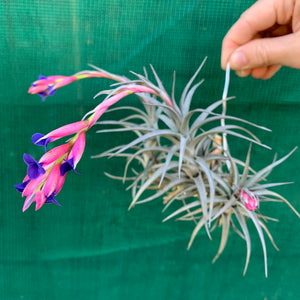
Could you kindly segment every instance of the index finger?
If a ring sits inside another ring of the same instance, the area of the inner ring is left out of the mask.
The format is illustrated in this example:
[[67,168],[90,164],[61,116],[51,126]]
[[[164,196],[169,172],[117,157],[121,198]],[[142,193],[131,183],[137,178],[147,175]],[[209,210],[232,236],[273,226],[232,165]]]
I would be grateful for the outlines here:
[[259,0],[252,6],[243,13],[235,24],[231,28],[226,35],[223,40],[222,46],[221,65],[224,70],[225,68],[230,56],[238,47],[245,44],[254,38],[256,34],[260,32],[269,28],[275,24],[277,18],[276,11],[273,0]]

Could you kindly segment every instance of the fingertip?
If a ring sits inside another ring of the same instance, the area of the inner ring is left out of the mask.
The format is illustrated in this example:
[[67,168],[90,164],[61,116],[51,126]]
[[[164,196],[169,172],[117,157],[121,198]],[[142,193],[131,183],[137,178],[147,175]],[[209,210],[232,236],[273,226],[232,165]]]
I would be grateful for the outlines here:
[[274,76],[279,70],[281,67],[281,65],[272,65],[274,66],[270,66],[264,75],[263,75],[261,79],[263,80],[267,80]]
[[273,65],[271,66],[265,66],[256,68],[252,70],[251,75],[254,79],[268,80],[269,79],[274,76],[281,67],[281,65]]
[[246,77],[250,75],[251,73],[251,69],[245,69],[243,70],[238,70],[236,71],[236,75],[240,77]]
[[248,60],[244,52],[237,50],[230,56],[229,61],[231,68],[235,70],[241,70],[246,68],[248,64]]
[[227,58],[226,58],[223,50],[222,49],[221,58],[221,62],[220,60],[221,66],[221,67],[224,71],[226,68],[227,62]]
[[231,55],[239,46],[240,45],[238,45],[227,37],[227,35],[226,35],[222,42],[221,59],[221,68],[226,71],[226,67]]
[[221,69],[225,71],[226,69],[226,64],[223,64],[221,60]]
[[253,69],[251,73],[251,76],[255,79],[262,79],[267,72],[268,68],[267,66],[261,66],[263,67],[258,67]]

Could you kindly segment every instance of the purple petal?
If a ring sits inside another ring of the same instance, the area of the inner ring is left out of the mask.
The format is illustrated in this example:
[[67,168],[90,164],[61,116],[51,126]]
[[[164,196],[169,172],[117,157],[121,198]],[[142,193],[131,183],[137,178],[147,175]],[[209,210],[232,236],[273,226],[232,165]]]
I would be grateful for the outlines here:
[[34,159],[33,157],[28,154],[25,153],[23,156],[24,162],[28,165],[27,170],[27,174],[29,178],[30,179],[34,179],[38,178],[40,174],[44,174],[45,172],[45,171],[41,164]]
[[45,148],[45,153],[47,150],[47,145],[50,141],[51,143],[51,138],[44,139],[40,140],[40,139],[44,137],[44,135],[40,133],[35,133],[32,137],[32,142],[36,145],[40,146],[44,146]]
[[23,158],[24,162],[28,165],[36,163],[35,159],[30,155],[25,153],[24,152]]
[[53,194],[48,197],[47,198],[45,202],[46,203],[53,203],[59,206],[61,206],[61,204],[59,204],[55,198],[54,192]]
[[37,141],[43,137],[44,137],[44,135],[40,133],[35,133],[34,135],[33,133],[31,140],[32,138],[32,142],[36,145],[44,145],[45,140],[44,142],[44,140],[37,142]]
[[25,201],[23,206],[23,210],[22,210],[23,212],[28,209],[33,202],[34,202],[36,194],[34,192],[31,196],[27,197]]
[[71,159],[67,160],[62,164],[60,168],[61,173],[61,177],[62,176],[66,175],[64,174],[72,170],[74,170],[74,166],[73,159],[72,157]]
[[38,163],[37,164],[39,174],[44,174],[46,172],[44,168],[43,169],[42,164]]
[[53,96],[56,90],[54,89],[54,85],[48,85],[48,96]]
[[39,177],[40,175],[45,173],[45,170],[39,165],[41,164],[36,163],[34,164],[32,164],[28,165],[27,170],[27,174],[30,179],[35,179]]
[[14,186],[18,192],[22,193],[27,185],[30,181],[30,179],[28,180],[23,182],[15,185]]
[[44,103],[46,96],[47,98],[48,94],[47,91],[42,91],[44,92],[37,93],[41,98],[41,99]]
[[73,171],[77,174],[80,175],[81,175],[81,174],[77,172],[74,168],[74,161],[72,157],[71,159],[67,160],[64,161],[66,162],[62,164],[60,168],[61,173],[61,177],[62,176],[66,175],[64,174],[72,170]]
[[47,77],[43,75],[39,75],[38,77],[40,79],[38,80],[47,79]]

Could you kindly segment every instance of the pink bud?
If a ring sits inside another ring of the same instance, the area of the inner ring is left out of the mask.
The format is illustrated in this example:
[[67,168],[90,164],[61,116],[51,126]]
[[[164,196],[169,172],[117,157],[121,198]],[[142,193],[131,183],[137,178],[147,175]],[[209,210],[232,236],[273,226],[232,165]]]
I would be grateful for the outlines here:
[[78,79],[74,76],[67,76],[69,77],[65,77],[61,79],[55,81],[53,88],[55,90],[56,90],[73,82]]
[[42,75],[42,78],[34,82],[33,83],[31,87],[29,88],[28,93],[32,94],[36,94],[44,91],[48,89],[50,85],[51,86],[52,86],[58,82],[62,81],[66,78],[68,77],[64,76],[55,76],[43,77]]
[[74,169],[81,158],[85,148],[85,143],[86,131],[81,131],[83,132],[80,132],[75,142],[68,158],[69,159],[73,158],[74,168]]
[[53,83],[66,79],[64,78],[68,78],[66,76],[56,75],[52,76],[45,77],[43,75],[42,78],[34,82],[33,85],[44,85],[55,84]]
[[30,195],[34,194],[35,191],[38,187],[45,179],[48,174],[47,175],[47,172],[38,177],[38,178],[31,180],[30,181],[26,186],[24,190],[23,189],[22,197],[26,196],[30,196]]
[[24,203],[22,211],[24,211],[22,212],[26,211],[35,200],[35,194],[32,194],[28,196],[27,197]]
[[43,164],[44,165],[48,165],[55,161],[61,157],[69,151],[71,146],[71,143],[68,143],[61,145],[52,149],[46,153],[40,158],[39,163]]
[[43,140],[49,138],[51,139],[51,142],[61,138],[72,134],[77,133],[84,129],[88,128],[89,124],[89,121],[87,120],[83,120],[81,121],[75,122],[61,127],[49,133],[41,138],[40,140]]
[[129,91],[133,93],[148,93],[157,95],[157,92],[154,90],[145,86],[139,85],[129,85],[122,88],[121,87],[121,91]]
[[40,209],[45,202],[46,200],[46,198],[43,192],[39,190],[36,193],[35,199],[36,205],[35,211],[36,210]]
[[241,190],[240,193],[240,198],[244,204],[247,210],[252,211],[256,210],[259,204],[258,198],[252,193],[251,192],[247,193],[245,190]]
[[66,176],[67,174],[64,175],[59,177],[55,191],[55,195],[57,195],[60,191],[62,188],[65,181]]
[[125,77],[120,76],[113,74],[107,72],[102,70],[103,71],[82,71],[78,73],[77,73],[73,76],[76,76],[77,80],[83,79],[86,78],[91,78],[95,77],[102,78],[107,78],[115,80],[115,81],[124,82],[128,81],[129,80]]
[[61,175],[60,170],[60,164],[55,164],[50,172],[43,189],[43,192],[46,197],[49,197],[56,189],[57,184]]
[[109,107],[117,102],[126,96],[132,93],[131,91],[123,91],[107,99],[97,106],[93,111],[95,111],[95,113],[88,119],[89,121],[89,126],[88,128],[92,127],[102,115]]
[[48,89],[50,87],[47,85],[38,85],[36,86],[31,86],[28,91],[29,94],[37,94],[42,92]]
[[[140,85],[130,85],[121,89],[121,91],[129,91],[133,93],[147,93],[151,94],[158,95],[158,92],[153,89]],[[169,96],[165,93],[160,93],[160,96],[162,99],[168,106],[173,107],[173,105],[172,101]]]

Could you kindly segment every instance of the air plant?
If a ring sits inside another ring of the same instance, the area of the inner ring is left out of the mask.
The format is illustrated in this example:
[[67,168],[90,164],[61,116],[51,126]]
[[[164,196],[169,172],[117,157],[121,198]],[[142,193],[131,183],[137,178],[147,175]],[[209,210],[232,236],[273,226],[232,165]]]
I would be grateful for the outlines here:
[[[176,217],[178,220],[191,221],[195,224],[188,246],[190,248],[198,232],[204,228],[210,240],[212,231],[218,226],[222,227],[220,246],[213,262],[217,259],[225,248],[230,230],[236,232],[246,243],[247,250],[244,274],[246,273],[251,253],[251,239],[248,224],[252,221],[257,231],[263,248],[265,271],[267,277],[267,254],[264,233],[268,236],[273,245],[277,249],[266,222],[274,218],[263,215],[258,209],[261,202],[285,202],[299,218],[299,214],[285,198],[269,189],[279,185],[289,184],[291,182],[268,183],[267,177],[275,167],[285,161],[296,149],[280,159],[275,158],[271,164],[256,172],[250,165],[251,149],[253,144],[268,149],[248,127],[270,131],[264,127],[226,113],[226,104],[234,97],[227,97],[229,82],[229,64],[227,68],[223,97],[204,108],[191,109],[191,104],[195,91],[204,81],[193,84],[205,62],[205,59],[184,89],[178,102],[175,99],[175,73],[173,77],[172,95],[169,96],[153,67],[151,69],[157,84],[151,82],[145,68],[144,75],[133,73],[137,78],[132,80],[125,77],[112,74],[95,67],[96,71],[84,71],[68,77],[60,76],[43,77],[34,83],[28,92],[40,94],[43,99],[47,96],[52,96],[57,89],[76,80],[91,77],[104,77],[117,81],[109,90],[98,93],[95,97],[106,94],[106,98],[81,121],[64,126],[45,135],[37,134],[33,135],[33,142],[46,148],[48,143],[64,136],[75,134],[75,136],[65,144],[52,149],[37,162],[28,154],[23,157],[28,166],[28,173],[23,182],[15,186],[26,198],[23,210],[27,209],[32,202],[37,202],[37,210],[45,203],[57,203],[54,197],[62,187],[66,172],[74,170],[82,155],[85,145],[85,133],[94,125],[105,125],[110,127],[97,132],[134,132],[137,137],[127,143],[101,153],[92,157],[122,157],[126,159],[123,176],[116,176],[106,173],[109,177],[131,183],[126,188],[132,192],[132,201],[129,207],[155,200],[163,200],[164,212],[170,211],[172,207],[176,207],[163,221]],[[135,93],[143,103],[143,108],[126,106],[110,109],[111,112],[117,110],[126,111],[126,117],[120,120],[98,121],[102,114],[112,105],[126,96]],[[233,156],[227,141],[227,136],[233,136],[248,143],[244,161]]]

